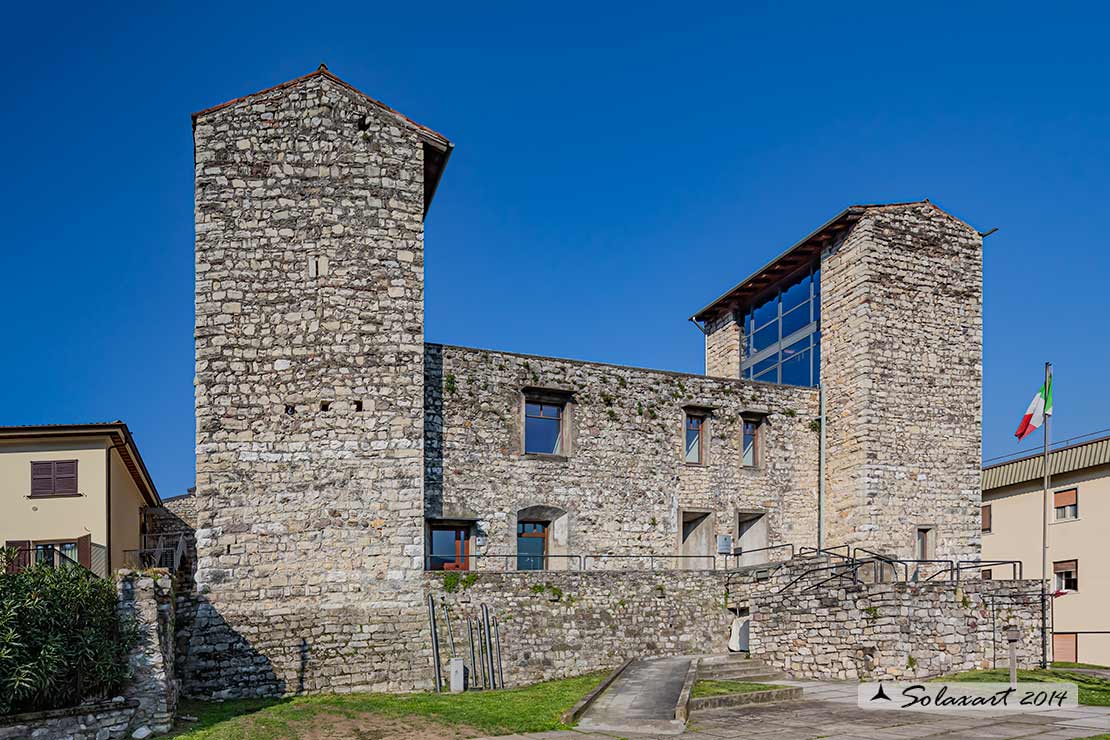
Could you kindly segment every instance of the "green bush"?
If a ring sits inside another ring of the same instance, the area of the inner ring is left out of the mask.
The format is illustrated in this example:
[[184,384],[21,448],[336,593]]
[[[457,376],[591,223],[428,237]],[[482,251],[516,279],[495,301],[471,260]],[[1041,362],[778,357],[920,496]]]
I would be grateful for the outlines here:
[[8,567],[15,557],[14,550],[0,550],[0,715],[73,706],[87,699],[109,696],[120,689],[129,676],[128,653],[139,637],[135,624],[123,622],[118,614],[116,589],[112,582],[94,577],[87,571],[76,566],[51,567],[39,565],[8,573]]

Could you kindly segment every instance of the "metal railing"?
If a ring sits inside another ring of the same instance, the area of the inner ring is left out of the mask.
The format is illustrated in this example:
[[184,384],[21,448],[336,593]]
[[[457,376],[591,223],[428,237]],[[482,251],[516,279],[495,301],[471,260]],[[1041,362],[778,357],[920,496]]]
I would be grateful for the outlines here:
[[[848,544],[827,548],[818,548],[807,546],[803,546],[798,549],[798,556],[831,556],[840,558],[847,561],[853,561],[854,559],[850,551],[850,546]],[[836,551],[842,548],[846,551],[842,554]]]
[[16,553],[15,558],[8,563],[8,572],[17,572],[22,569],[37,566],[44,566],[52,568],[74,567],[91,576],[98,577],[93,571],[76,560],[64,554],[60,548],[52,544],[47,544],[24,548],[8,548]]
[[[741,548],[734,548],[732,553],[724,555],[725,563],[725,570],[730,570],[734,568],[758,566],[768,564],[769,561],[758,563],[750,563],[742,564],[740,559],[756,553],[776,551],[788,548],[790,552],[788,559],[793,559],[797,553],[793,543],[781,543],[783,544],[772,545],[764,547],[747,549]],[[735,566],[730,567],[730,558],[736,558]]]
[[188,533],[184,532],[153,535],[143,535],[143,548],[124,551],[124,566],[136,569],[157,568],[164,568],[173,573],[178,572],[187,549]]

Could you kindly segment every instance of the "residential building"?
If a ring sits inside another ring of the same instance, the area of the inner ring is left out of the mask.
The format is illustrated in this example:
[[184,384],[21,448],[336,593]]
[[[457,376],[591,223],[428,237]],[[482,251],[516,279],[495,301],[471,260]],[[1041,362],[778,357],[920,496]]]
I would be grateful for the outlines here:
[[[1033,454],[989,465],[983,468],[982,529],[982,560],[1020,560],[1025,578],[1042,578],[1042,510],[1048,513],[1048,565],[1051,588],[1056,595],[1052,602],[1053,653],[1056,660],[1110,665],[1110,574],[1105,564],[1110,563],[1110,542],[1106,535],[1110,520],[1110,435],[1061,445],[1050,452],[1050,482],[1048,507],[1041,506],[1044,499],[1043,454]],[[1012,568],[1006,564],[983,569],[984,577],[1008,577]]]
[[0,526],[0,541],[21,552],[19,563],[42,562],[57,564],[74,560],[103,577],[127,563],[130,554],[141,548],[146,508],[161,506],[158,493],[126,424],[118,421],[105,423],[0,427],[0,490],[5,498]]

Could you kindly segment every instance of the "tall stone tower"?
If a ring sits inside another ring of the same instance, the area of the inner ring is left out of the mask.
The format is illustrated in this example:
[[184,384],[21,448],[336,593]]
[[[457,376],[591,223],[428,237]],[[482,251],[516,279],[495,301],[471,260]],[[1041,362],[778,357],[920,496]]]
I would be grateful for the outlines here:
[[[979,552],[982,356],[982,239],[974,229],[928,202],[850,207],[695,315],[706,333],[706,374],[822,386],[826,397],[825,546],[852,545],[906,558],[923,554],[939,558],[974,558]],[[812,275],[813,314],[800,321],[792,319],[805,310],[792,308],[806,292],[805,275]],[[780,326],[783,330],[769,342],[764,338]],[[816,366],[818,356],[820,373],[805,374]],[[794,365],[787,381],[786,365]]]
[[186,690],[193,695],[236,696],[351,689],[410,689],[428,682],[425,615],[422,608],[423,218],[451,148],[449,141],[355,90],[322,67],[312,74],[195,115],[197,530],[197,607],[186,669]]
[[829,544],[856,544],[901,557],[976,558],[980,547],[981,394],[982,390],[982,239],[975,230],[929,202],[864,208],[845,236],[823,252],[822,264],[822,384],[825,389],[828,420],[828,502],[826,524]]

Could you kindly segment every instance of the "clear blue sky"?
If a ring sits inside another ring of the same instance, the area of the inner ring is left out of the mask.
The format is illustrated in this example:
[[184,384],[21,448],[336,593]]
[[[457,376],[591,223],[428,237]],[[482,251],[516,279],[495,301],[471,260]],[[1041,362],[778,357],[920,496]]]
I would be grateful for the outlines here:
[[291,3],[280,1],[247,9],[238,3],[16,4],[8,9],[1,37],[6,75],[0,131],[6,152],[0,187],[5,265],[0,273],[5,357],[0,366],[0,424],[123,419],[129,423],[164,497],[180,493],[193,482],[193,221],[191,112],[311,71],[322,61],[353,84],[452,139],[457,147],[427,220],[427,340],[701,372],[703,343],[687,316],[850,203],[930,198],[981,230],[1000,228],[985,244],[985,456],[1018,450],[1012,433],[1039,382],[1045,358],[1056,363],[1056,438],[1110,427],[1106,318],[1110,311],[1110,260],[1105,225],[1110,199],[1110,55],[1104,42],[1109,12],[1097,6],[1018,4],[666,3]]

